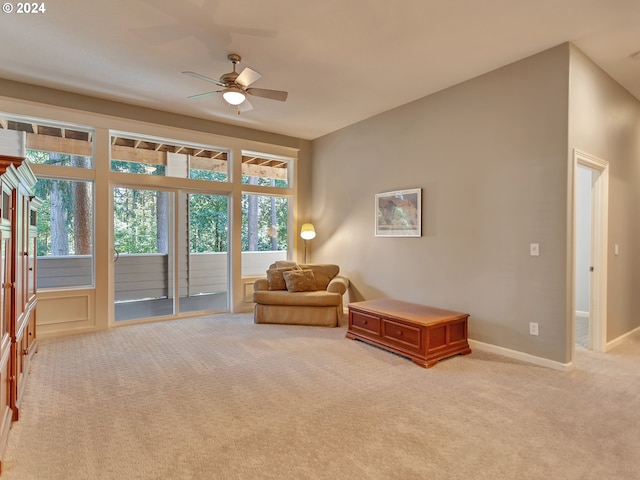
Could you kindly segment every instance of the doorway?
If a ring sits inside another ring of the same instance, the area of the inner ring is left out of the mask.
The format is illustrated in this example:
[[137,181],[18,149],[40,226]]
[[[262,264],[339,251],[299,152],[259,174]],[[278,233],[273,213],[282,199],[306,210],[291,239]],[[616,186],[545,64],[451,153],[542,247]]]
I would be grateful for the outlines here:
[[174,285],[173,239],[170,214],[174,200],[174,192],[121,186],[115,186],[113,191],[114,281],[115,321],[119,321],[174,315]]
[[608,186],[608,163],[579,151],[574,150],[574,197],[573,210],[574,232],[574,309],[573,334],[574,344],[596,351],[606,351],[606,309],[607,301],[606,290],[607,274]]
[[160,317],[172,317],[195,312],[228,311],[228,196],[178,190],[174,191],[124,186],[114,186],[113,191],[114,285],[115,321],[145,320]]

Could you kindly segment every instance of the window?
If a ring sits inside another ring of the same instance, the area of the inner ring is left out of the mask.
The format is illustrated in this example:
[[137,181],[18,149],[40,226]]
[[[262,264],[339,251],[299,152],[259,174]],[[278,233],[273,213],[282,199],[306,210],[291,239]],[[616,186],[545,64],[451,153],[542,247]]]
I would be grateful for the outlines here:
[[[232,298],[236,290],[230,288],[230,279],[249,281],[241,278],[262,275],[272,262],[291,257],[289,251],[293,208],[296,149],[195,131],[182,138],[180,129],[166,135],[176,140],[151,136],[150,132],[168,132],[165,128],[149,123],[143,132],[116,130],[131,122],[99,116],[95,128],[18,115],[0,113],[0,129],[22,132],[25,142],[17,142],[30,161],[37,183],[33,193],[43,201],[37,212],[38,224],[37,253],[38,257],[37,288],[50,290],[42,298],[46,301],[87,295],[114,301],[116,321],[180,315],[187,312],[223,311],[245,299]],[[106,325],[112,318],[103,311],[94,310],[84,322],[83,326]],[[236,242],[242,247],[239,275],[230,276],[230,267],[237,268],[238,256],[229,256],[230,246]],[[108,159],[108,173],[96,173],[96,158]],[[92,291],[99,274],[102,285],[107,280],[111,288]],[[96,252],[95,231],[108,236]],[[112,205],[95,205],[98,191],[101,199],[111,198]],[[64,119],[74,118],[74,112],[64,112]],[[63,320],[60,324],[74,324],[73,329],[80,323]],[[75,118],[90,118],[91,114],[87,112]],[[238,230],[241,239],[230,238]]]
[[4,120],[7,129],[25,132],[26,138],[27,157],[33,164],[43,164],[84,168],[93,168],[93,131],[82,127],[48,124],[40,120],[19,119],[21,120]]
[[288,218],[289,202],[287,198],[283,197],[249,194],[244,194],[242,198],[242,229],[243,275],[250,275],[264,274],[270,264],[277,260],[283,260],[287,258],[288,239]]
[[37,282],[38,288],[57,287],[88,286],[93,285],[93,182],[89,181],[42,178],[36,182],[35,195],[43,201],[38,213],[37,240],[38,271]]
[[52,173],[55,169],[48,169],[47,178],[39,177],[33,193],[43,201],[38,213],[38,236],[37,245],[38,267],[37,288],[80,287],[94,286],[94,246],[93,242],[94,222],[94,207],[93,181],[75,177],[74,169],[93,169],[94,130],[90,128],[45,120],[23,117],[0,117],[0,127],[25,133],[26,145],[26,157],[33,164],[60,167],[60,174]]
[[289,188],[289,160],[284,158],[247,152],[243,152],[242,163],[242,183],[245,184],[284,188]]
[[183,145],[173,141],[165,141],[154,138],[138,138],[132,135],[114,134],[111,138],[111,171],[119,172],[159,176],[177,177],[211,181],[224,182],[228,181],[228,152],[204,146]]

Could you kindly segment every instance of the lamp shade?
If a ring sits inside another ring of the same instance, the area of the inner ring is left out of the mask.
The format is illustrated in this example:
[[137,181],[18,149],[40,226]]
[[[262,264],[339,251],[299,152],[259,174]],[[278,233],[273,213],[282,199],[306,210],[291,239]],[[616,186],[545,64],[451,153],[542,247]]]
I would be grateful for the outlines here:
[[228,104],[232,105],[239,105],[245,101],[246,97],[245,93],[239,88],[231,86],[233,87],[226,88],[223,92],[223,97]]
[[300,236],[305,240],[310,240],[314,238],[315,238],[316,234],[313,224],[307,223],[302,225],[301,230]]

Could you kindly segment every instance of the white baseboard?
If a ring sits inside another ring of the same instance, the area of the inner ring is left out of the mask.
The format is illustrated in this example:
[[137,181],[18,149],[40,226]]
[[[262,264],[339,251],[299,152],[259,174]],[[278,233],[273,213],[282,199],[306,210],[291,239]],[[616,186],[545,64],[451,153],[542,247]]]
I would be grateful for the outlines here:
[[476,349],[493,353],[517,360],[560,371],[567,372],[573,370],[574,366],[573,362],[567,363],[562,363],[540,357],[498,346],[469,339],[468,341],[472,350]]
[[631,336],[639,332],[640,332],[640,327],[638,327],[633,330],[622,335],[611,341],[606,343],[605,351],[608,351],[614,348],[619,345],[625,341]]

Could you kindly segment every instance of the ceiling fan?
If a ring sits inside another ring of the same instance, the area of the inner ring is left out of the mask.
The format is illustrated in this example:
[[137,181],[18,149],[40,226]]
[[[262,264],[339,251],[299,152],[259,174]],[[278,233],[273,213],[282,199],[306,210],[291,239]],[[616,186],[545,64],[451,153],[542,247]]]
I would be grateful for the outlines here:
[[190,71],[184,71],[183,74],[218,85],[223,89],[214,91],[197,94],[187,97],[190,99],[195,99],[200,98],[218,93],[222,93],[223,98],[229,105],[237,107],[238,115],[242,111],[248,111],[254,108],[246,97],[250,95],[281,101],[287,100],[288,92],[267,89],[248,87],[263,76],[256,71],[246,67],[240,73],[236,72],[236,66],[241,62],[241,57],[237,54],[230,54],[226,57],[233,65],[233,71],[222,75],[218,81],[212,78]]

